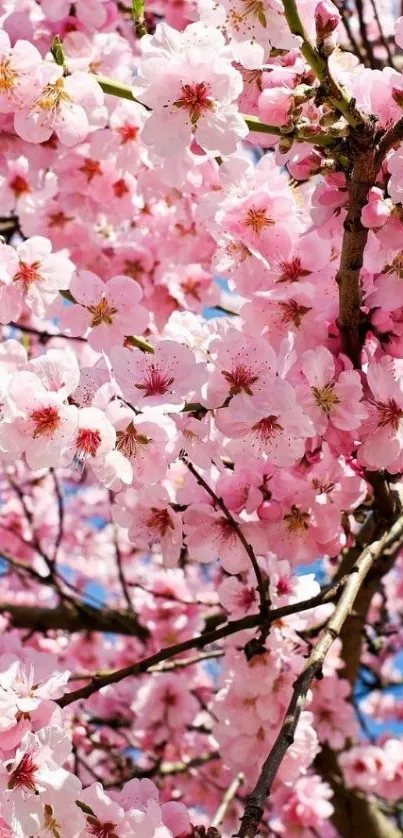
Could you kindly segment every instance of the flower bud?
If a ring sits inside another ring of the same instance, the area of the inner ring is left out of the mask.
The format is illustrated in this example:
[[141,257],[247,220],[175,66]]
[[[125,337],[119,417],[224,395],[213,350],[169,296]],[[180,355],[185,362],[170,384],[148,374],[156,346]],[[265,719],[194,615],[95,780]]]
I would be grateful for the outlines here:
[[290,115],[293,109],[294,105],[293,91],[286,87],[278,87],[274,88],[266,88],[259,97],[258,101],[259,117],[266,123],[280,127],[285,126],[290,123]]
[[315,9],[315,21],[317,36],[319,41],[323,42],[324,39],[328,38],[337,27],[341,19],[341,17],[337,9],[331,0],[320,0]]
[[393,99],[399,107],[403,108],[403,88],[393,87],[392,90],[392,97]]

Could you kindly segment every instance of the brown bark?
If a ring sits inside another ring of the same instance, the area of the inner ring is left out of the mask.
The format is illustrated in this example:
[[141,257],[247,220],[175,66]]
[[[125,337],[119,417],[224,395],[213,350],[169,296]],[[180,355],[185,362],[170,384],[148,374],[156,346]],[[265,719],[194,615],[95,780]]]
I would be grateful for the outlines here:
[[344,350],[353,362],[355,367],[360,367],[362,339],[360,326],[361,322],[361,301],[360,274],[363,263],[363,257],[369,231],[361,224],[361,212],[366,203],[369,190],[374,185],[379,166],[376,158],[373,128],[362,127],[360,136],[353,137],[351,144],[351,152],[353,156],[353,166],[347,181],[349,199],[347,215],[344,222],[344,232],[339,269],[336,278],[339,288],[339,327],[343,338]]
[[105,610],[93,608],[87,605],[81,605],[76,607],[62,604],[55,608],[20,605],[0,602],[0,614],[8,615],[13,628],[26,628],[34,631],[63,630],[72,633],[76,632],[91,631],[116,633],[124,635],[135,636],[144,641],[148,638],[149,634],[148,630],[140,624],[136,615],[132,613],[111,609]]

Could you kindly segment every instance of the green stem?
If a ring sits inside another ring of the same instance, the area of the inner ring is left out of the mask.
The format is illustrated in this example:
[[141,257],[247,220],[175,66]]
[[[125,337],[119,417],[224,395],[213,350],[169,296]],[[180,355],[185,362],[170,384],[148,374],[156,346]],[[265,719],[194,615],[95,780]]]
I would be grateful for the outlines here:
[[304,57],[315,73],[320,82],[327,88],[330,102],[339,112],[343,114],[348,123],[353,127],[358,127],[368,122],[368,118],[356,108],[354,101],[349,95],[330,74],[327,62],[313,45],[310,41],[299,14],[295,0],[283,0],[285,15],[291,33],[302,39],[301,51]]
[[95,79],[105,93],[136,102],[140,101],[135,97],[131,86],[97,74],[95,74]]
[[[296,140],[310,142],[314,144],[325,146],[329,146],[335,144],[335,138],[329,136],[323,133],[320,133],[308,139],[303,136],[301,131],[297,129],[287,135],[281,128],[263,123],[256,117],[241,114],[250,130],[282,137],[287,136]],[[136,102],[140,101],[135,96],[132,89],[129,85],[96,74],[95,77],[99,85],[105,93]]]
[[304,135],[303,129],[297,127],[288,133],[279,127],[266,124],[261,122],[257,117],[241,114],[251,131],[272,134],[281,137],[286,137],[292,140],[303,142],[309,142],[315,145],[328,146],[334,145],[338,139],[322,132],[314,134],[310,137]]
[[146,353],[154,354],[155,350],[152,346],[146,339],[139,336],[130,336],[126,338],[125,344],[130,346],[134,346],[138,348],[142,351]]

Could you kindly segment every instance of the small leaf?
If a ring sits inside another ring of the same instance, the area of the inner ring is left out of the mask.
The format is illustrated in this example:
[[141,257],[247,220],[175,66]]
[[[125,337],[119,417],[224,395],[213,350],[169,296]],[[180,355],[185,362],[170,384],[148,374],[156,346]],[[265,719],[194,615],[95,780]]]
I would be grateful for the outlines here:
[[262,7],[260,7],[258,11],[257,18],[260,24],[263,28],[267,28],[267,19],[264,11]]
[[72,294],[67,290],[60,290],[59,292],[62,297],[70,302],[75,303],[76,303],[76,301]]
[[57,65],[64,67],[66,64],[66,58],[63,47],[60,37],[56,35],[53,40],[51,49],[51,53]]
[[95,817],[95,813],[94,812],[87,804],[80,800],[76,800],[76,805],[80,808],[83,813],[90,816]]
[[137,36],[140,38],[147,34],[147,29],[145,25],[145,0],[132,0],[132,15],[135,26]]
[[153,354],[155,350],[152,346],[146,339],[139,336],[128,336],[125,340],[125,346],[134,346],[138,348],[142,351],[147,353],[151,353]]
[[139,21],[144,19],[145,4],[145,0],[132,0],[132,14],[133,18],[136,23]]

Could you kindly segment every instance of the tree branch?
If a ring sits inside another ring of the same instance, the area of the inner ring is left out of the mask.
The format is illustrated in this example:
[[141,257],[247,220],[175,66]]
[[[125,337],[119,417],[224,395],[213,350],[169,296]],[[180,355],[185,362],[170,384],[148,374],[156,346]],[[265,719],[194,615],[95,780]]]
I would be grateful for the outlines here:
[[118,670],[105,673],[101,672],[95,673],[91,678],[89,684],[71,693],[66,694],[57,702],[62,708],[78,700],[87,698],[101,689],[105,686],[119,682],[127,677],[141,675],[152,667],[175,656],[196,648],[200,649],[208,645],[238,632],[259,627],[266,627],[290,615],[314,608],[333,601],[348,582],[348,579],[343,579],[334,585],[328,586],[317,595],[306,600],[286,605],[271,611],[268,618],[264,618],[260,613],[251,615],[229,622],[215,630],[204,632],[197,636],[165,648],[143,659]]
[[295,0],[283,0],[285,15],[291,33],[302,39],[301,52],[328,94],[329,101],[345,118],[352,128],[367,125],[370,119],[356,107],[355,102],[349,95],[330,74],[327,62],[310,41],[299,14]]
[[211,827],[217,828],[221,825],[226,815],[228,808],[236,796],[238,791],[244,780],[244,776],[242,773],[238,773],[228,788],[221,802],[211,823]]
[[360,330],[361,312],[360,313],[361,301],[360,274],[363,263],[363,256],[369,230],[361,224],[362,210],[367,200],[368,193],[375,182],[379,167],[373,147],[374,128],[362,131],[359,138],[360,148],[351,150],[354,156],[351,174],[346,178],[349,198],[347,215],[344,222],[344,231],[339,269],[336,278],[339,288],[339,326],[343,340],[344,348],[356,367],[360,367],[361,348],[362,342]]
[[324,660],[335,639],[339,636],[346,621],[351,612],[359,591],[372,566],[382,555],[386,551],[403,538],[403,515],[380,539],[364,549],[352,569],[338,601],[336,607],[311,652],[301,673],[295,682],[293,692],[281,730],[261,770],[257,783],[248,798],[238,835],[241,838],[255,838],[263,813],[265,804],[280,765],[293,741],[300,716],[306,701],[309,688],[316,677],[320,677]]
[[260,598],[260,609],[262,614],[267,620],[269,613],[270,603],[268,599],[262,575],[252,546],[245,537],[240,525],[232,515],[223,501],[214,491],[194,467],[192,463],[182,454],[181,459],[195,478],[199,485],[203,487],[207,494],[212,498],[214,505],[220,509],[236,534],[251,562],[257,582],[257,586]]
[[108,632],[137,637],[143,641],[147,640],[149,636],[148,630],[140,624],[136,615],[131,612],[127,612],[111,609],[96,609],[85,603],[76,603],[71,605],[61,604],[55,608],[0,602],[0,614],[9,616],[11,624],[15,628],[31,629],[35,631],[62,630],[72,633],[86,631]]

